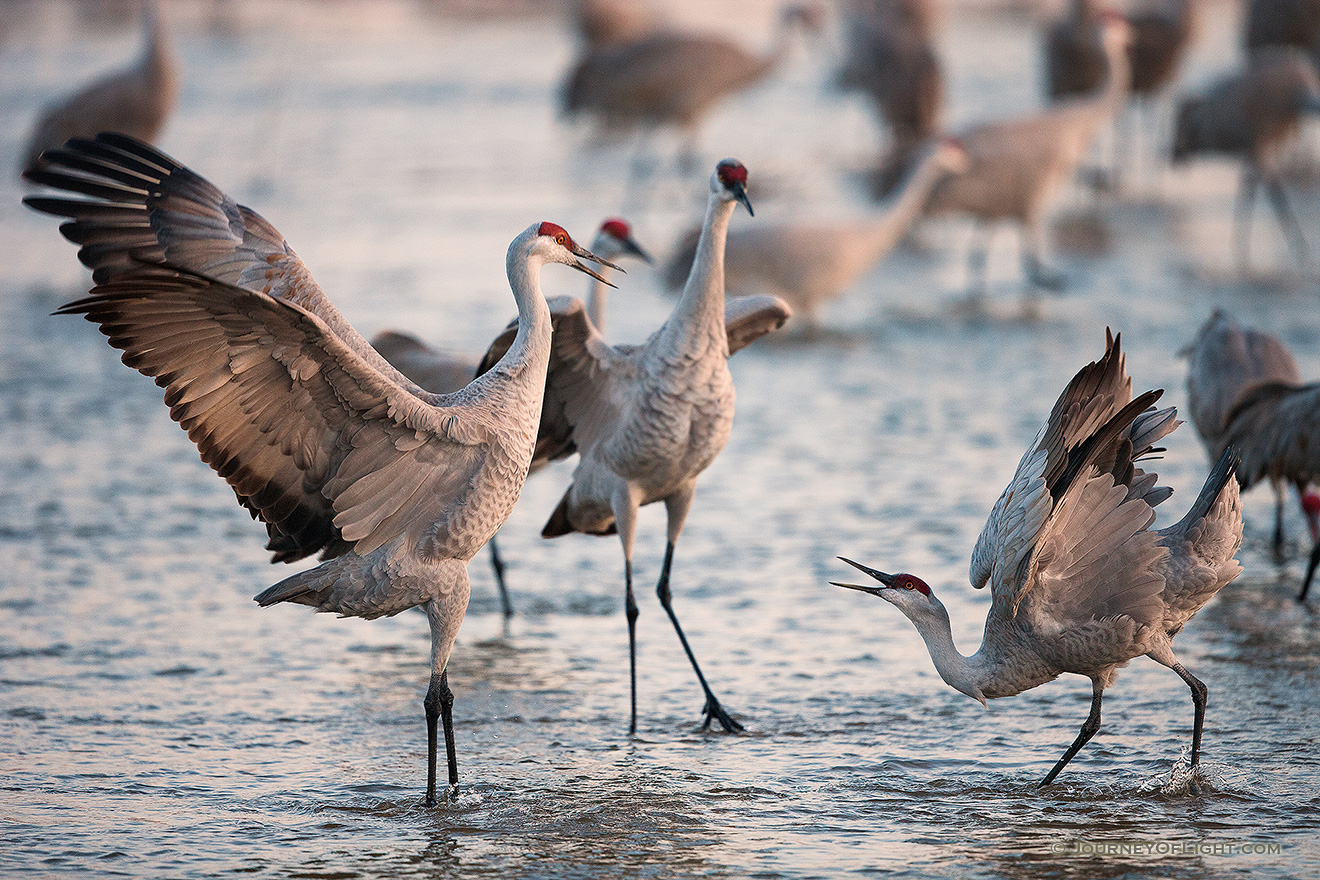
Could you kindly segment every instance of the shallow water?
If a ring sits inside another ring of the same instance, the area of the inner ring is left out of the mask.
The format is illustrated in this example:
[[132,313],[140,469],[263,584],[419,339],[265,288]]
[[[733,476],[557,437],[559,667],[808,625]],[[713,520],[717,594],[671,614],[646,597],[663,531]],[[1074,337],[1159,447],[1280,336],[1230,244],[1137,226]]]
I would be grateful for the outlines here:
[[[427,627],[418,613],[375,622],[316,617],[302,607],[257,608],[250,597],[284,574],[265,563],[263,536],[170,420],[154,385],[121,365],[91,326],[48,313],[86,289],[86,277],[50,219],[23,210],[16,181],[0,173],[0,578],[0,871],[7,875],[490,877],[1298,877],[1320,858],[1316,693],[1320,672],[1320,620],[1293,599],[1304,558],[1276,566],[1267,551],[1272,505],[1267,489],[1246,495],[1245,571],[1178,636],[1179,658],[1211,688],[1202,770],[1185,778],[1192,712],[1185,685],[1163,667],[1138,659],[1107,694],[1103,730],[1048,791],[1034,788],[1087,715],[1088,683],[1071,676],[984,709],[942,684],[913,629],[886,605],[826,585],[850,574],[835,554],[923,574],[944,599],[965,653],[975,649],[989,597],[966,587],[966,558],[990,506],[1069,375],[1101,352],[1105,325],[1122,332],[1135,382],[1184,403],[1182,346],[1216,304],[1284,336],[1308,377],[1320,376],[1316,269],[1295,270],[1268,219],[1257,224],[1257,271],[1233,272],[1226,242],[1235,177],[1227,164],[1184,171],[1142,173],[1117,200],[1068,195],[1057,258],[1074,283],[1036,322],[1020,321],[1011,235],[995,251],[992,313],[974,321],[958,314],[965,226],[938,224],[830,308],[815,338],[768,340],[734,358],[739,406],[732,442],[704,477],[675,562],[675,604],[715,689],[748,729],[737,737],[699,732],[700,693],[658,603],[642,589],[639,735],[626,737],[627,684],[620,553],[614,539],[536,537],[570,474],[562,465],[533,480],[501,537],[519,615],[503,624],[484,556],[471,565],[474,597],[451,664],[463,786],[438,810],[422,809]],[[574,49],[554,19],[453,20],[402,4],[196,4],[183,7],[184,100],[161,145],[276,223],[360,330],[402,326],[446,347],[480,348],[514,312],[502,274],[506,242],[530,222],[553,218],[585,240],[601,217],[639,199],[623,191],[629,151],[597,147],[553,118],[553,90]],[[875,136],[860,106],[824,90],[828,47],[813,46],[775,80],[716,114],[702,140],[709,159],[738,154],[752,170],[757,217],[867,211],[854,180]],[[69,7],[55,4],[12,26],[0,48],[0,165],[10,168],[36,105],[136,50],[133,29],[77,26]],[[1035,105],[1033,30],[1024,19],[951,17],[944,38],[954,124]],[[705,176],[660,182],[634,220],[639,239],[661,254],[700,211]],[[641,339],[671,307],[650,269],[624,278],[610,335]],[[1172,435],[1160,472],[1177,491],[1160,524],[1186,509],[1208,467],[1190,425]],[[1232,53],[1231,18],[1215,5],[1185,79],[1199,84]],[[659,571],[664,517],[655,506],[643,512],[636,563],[643,585]],[[768,31],[772,5],[746,1],[752,40]],[[579,293],[580,276],[548,268],[548,293]],[[1320,197],[1302,191],[1298,207],[1313,234]]]

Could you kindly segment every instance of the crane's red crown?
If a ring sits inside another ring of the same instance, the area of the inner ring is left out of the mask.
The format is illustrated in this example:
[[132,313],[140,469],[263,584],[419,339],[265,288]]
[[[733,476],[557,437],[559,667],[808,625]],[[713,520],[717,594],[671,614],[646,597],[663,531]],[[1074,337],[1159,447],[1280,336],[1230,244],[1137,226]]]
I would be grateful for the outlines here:
[[1311,516],[1320,516],[1320,495],[1313,491],[1309,491],[1303,495],[1301,503],[1304,511]]
[[610,218],[602,223],[601,230],[617,239],[624,240],[628,239],[631,234],[629,224],[624,220],[620,218]]
[[541,223],[538,232],[539,235],[552,237],[561,245],[569,245],[573,243],[571,236],[560,226],[550,222],[546,221]]
[[893,585],[898,588],[916,590],[924,595],[929,596],[931,592],[930,587],[921,579],[913,575],[905,573],[899,573],[894,576]]
[[748,174],[747,170],[741,162],[733,159],[727,159],[720,162],[717,166],[717,174],[719,179],[724,185],[729,186],[736,184],[746,185]]

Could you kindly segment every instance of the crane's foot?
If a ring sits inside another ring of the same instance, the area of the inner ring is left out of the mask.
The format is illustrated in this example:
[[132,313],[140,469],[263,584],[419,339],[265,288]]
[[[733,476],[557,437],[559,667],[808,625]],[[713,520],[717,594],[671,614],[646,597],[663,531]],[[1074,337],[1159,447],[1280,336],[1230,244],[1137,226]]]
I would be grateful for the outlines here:
[[449,803],[457,799],[458,795],[458,788],[457,784],[451,784],[444,787],[438,799],[434,791],[429,791],[424,800],[424,807],[429,808],[433,808],[442,803]]
[[744,731],[744,727],[727,713],[713,694],[709,694],[703,710],[705,717],[701,728],[704,732],[710,728],[713,721],[718,721],[723,728],[725,732],[732,733]]

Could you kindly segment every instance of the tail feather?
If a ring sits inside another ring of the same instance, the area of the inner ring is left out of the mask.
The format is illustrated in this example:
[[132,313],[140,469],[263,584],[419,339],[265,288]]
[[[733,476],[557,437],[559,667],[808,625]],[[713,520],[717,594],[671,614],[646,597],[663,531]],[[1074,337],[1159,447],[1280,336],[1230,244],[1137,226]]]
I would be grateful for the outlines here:
[[569,494],[566,491],[541,532],[543,538],[554,538],[576,531],[569,520],[568,511]]
[[1201,520],[1208,516],[1213,506],[1226,485],[1232,477],[1240,459],[1235,449],[1229,448],[1222,452],[1207,478],[1195,502],[1181,521],[1168,530],[1178,530],[1185,532],[1190,531]]

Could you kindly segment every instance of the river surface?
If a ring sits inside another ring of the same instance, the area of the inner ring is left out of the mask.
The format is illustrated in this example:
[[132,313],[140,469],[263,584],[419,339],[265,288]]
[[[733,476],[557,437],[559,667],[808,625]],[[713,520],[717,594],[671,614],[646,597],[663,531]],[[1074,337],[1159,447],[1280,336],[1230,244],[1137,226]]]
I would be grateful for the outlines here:
[[[739,736],[700,732],[699,688],[652,590],[665,543],[662,506],[645,509],[638,534],[640,711],[638,735],[627,737],[627,650],[620,551],[615,539],[537,536],[572,471],[562,464],[532,479],[501,538],[518,615],[503,622],[484,554],[472,562],[473,599],[451,662],[462,787],[438,809],[423,809],[427,622],[416,612],[374,622],[317,616],[299,605],[259,609],[250,598],[287,572],[267,565],[263,535],[172,422],[153,383],[123,366],[91,325],[49,314],[89,285],[53,219],[24,210],[11,169],[37,106],[137,51],[131,22],[76,16],[72,5],[11,5],[0,53],[0,670],[0,875],[10,876],[257,877],[1198,878],[1311,877],[1320,861],[1320,605],[1295,603],[1306,529],[1289,506],[1290,560],[1276,565],[1267,549],[1273,501],[1264,487],[1246,495],[1245,570],[1178,637],[1179,658],[1210,687],[1202,770],[1187,777],[1192,701],[1176,675],[1142,657],[1108,691],[1102,731],[1047,791],[1035,787],[1086,718],[1091,689],[1073,675],[984,708],[942,684],[913,628],[885,603],[827,585],[851,574],[836,554],[925,576],[945,602],[964,653],[975,649],[990,597],[967,586],[967,557],[988,511],[1068,377],[1102,352],[1105,326],[1121,331],[1136,388],[1166,388],[1165,402],[1185,403],[1183,345],[1216,305],[1284,337],[1308,377],[1320,377],[1317,267],[1296,268],[1269,216],[1257,218],[1254,270],[1237,272],[1228,246],[1235,167],[1210,161],[1170,173],[1148,153],[1116,198],[1070,189],[1059,209],[1053,256],[1072,284],[1033,321],[1022,320],[1013,235],[1004,232],[994,250],[989,315],[963,317],[965,224],[936,223],[824,312],[821,328],[759,343],[733,359],[739,407],[730,445],[704,476],[675,561],[675,605],[715,690],[748,730]],[[701,213],[708,170],[626,191],[631,148],[598,144],[554,116],[556,84],[575,53],[571,32],[556,17],[454,17],[417,3],[249,3],[184,3],[175,16],[185,89],[161,146],[276,223],[350,320],[366,333],[401,326],[442,347],[480,350],[514,313],[502,270],[506,243],[532,221],[555,220],[587,242],[600,218],[627,208],[639,240],[662,256]],[[863,106],[826,88],[833,44],[808,41],[774,79],[716,112],[702,135],[703,166],[735,154],[750,167],[756,221],[871,211],[856,182],[878,138]],[[1035,26],[1025,17],[953,13],[942,34],[953,126],[1038,106]],[[637,266],[620,282],[610,336],[640,341],[672,307],[655,271]],[[1176,490],[1158,524],[1181,517],[1208,470],[1205,454],[1189,424],[1172,435],[1159,473]],[[1232,14],[1212,3],[1182,83],[1196,86],[1236,59]],[[767,42],[773,4],[745,0],[721,16],[696,3],[676,14]],[[1320,196],[1299,187],[1296,202],[1313,247],[1320,247]],[[583,293],[582,276],[549,266],[542,279],[548,294]],[[1299,162],[1314,168],[1317,138],[1310,130]]]

